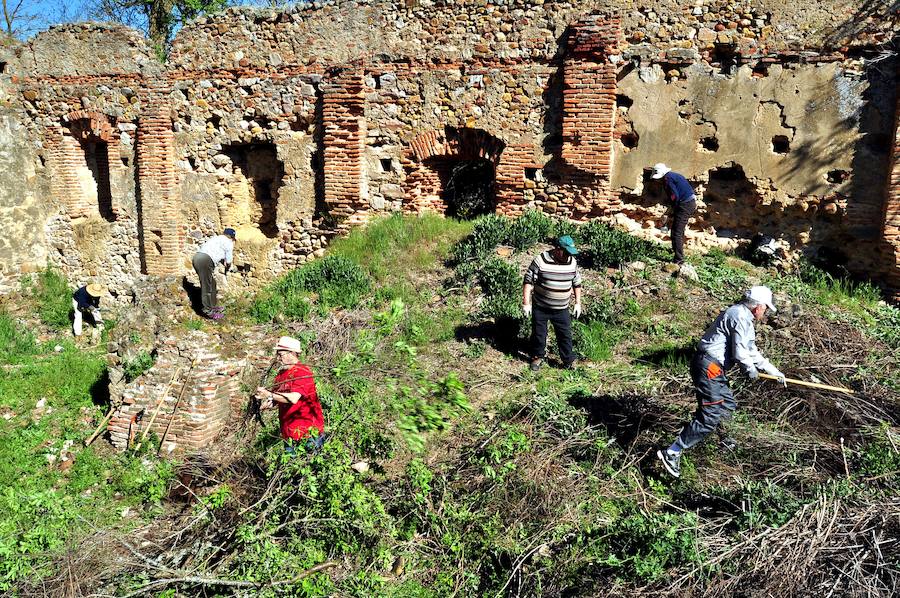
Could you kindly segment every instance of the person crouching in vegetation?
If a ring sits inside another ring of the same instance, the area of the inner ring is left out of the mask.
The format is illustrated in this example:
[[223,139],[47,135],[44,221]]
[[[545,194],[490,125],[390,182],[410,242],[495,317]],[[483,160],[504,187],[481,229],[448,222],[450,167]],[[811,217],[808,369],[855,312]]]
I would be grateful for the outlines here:
[[280,338],[275,348],[276,358],[280,364],[280,372],[276,377],[271,390],[264,387],[257,387],[255,395],[261,402],[261,409],[278,408],[281,435],[285,443],[285,451],[294,455],[294,447],[303,444],[307,450],[314,451],[320,449],[324,441],[324,418],[313,375],[309,367],[300,362],[301,343],[297,339],[285,336]]
[[575,302],[572,314],[577,318],[581,316],[581,278],[575,257],[579,253],[572,238],[567,235],[559,237],[554,249],[542,253],[534,258],[524,277],[522,306],[523,316],[532,318],[531,355],[530,368],[535,371],[541,368],[546,350],[548,322],[552,322],[555,331],[561,359],[565,368],[572,368],[575,363],[572,329],[568,307],[574,290]]
[[76,337],[81,337],[83,326],[83,316],[85,313],[89,314],[91,322],[95,327],[92,336],[101,334],[104,328],[102,316],[99,308],[101,296],[106,292],[106,286],[96,283],[92,283],[81,287],[72,294],[72,305],[74,313],[73,324],[73,332]]
[[737,406],[725,372],[737,363],[751,380],[757,380],[760,370],[778,378],[780,383],[784,385],[784,375],[761,354],[756,346],[754,322],[761,320],[768,310],[775,312],[771,290],[763,286],[755,286],[746,292],[742,301],[730,307],[721,313],[703,335],[691,363],[690,371],[698,402],[698,406],[692,420],[684,426],[679,435],[668,449],[657,451],[657,455],[668,472],[675,477],[680,477],[680,460],[682,452],[702,441],[708,434],[717,429],[723,445],[731,449],[735,446],[734,440],[726,436],[723,429],[719,426],[731,418]]

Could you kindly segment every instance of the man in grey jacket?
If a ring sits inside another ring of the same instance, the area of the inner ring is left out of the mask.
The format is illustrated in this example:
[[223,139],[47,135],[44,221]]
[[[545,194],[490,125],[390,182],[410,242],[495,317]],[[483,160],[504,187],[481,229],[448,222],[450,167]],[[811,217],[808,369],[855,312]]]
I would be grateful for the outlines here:
[[205,242],[193,256],[192,264],[198,275],[201,287],[201,296],[203,315],[216,321],[223,317],[224,309],[217,304],[217,287],[214,275],[217,263],[224,263],[226,276],[233,262],[233,251],[236,232],[233,228],[225,228],[223,234],[212,237]]
[[[736,363],[752,381],[757,379],[761,371],[777,377],[784,385],[784,375],[761,354],[756,346],[754,322],[762,319],[767,311],[775,312],[771,290],[763,286],[755,286],[746,292],[743,300],[722,312],[704,334],[691,363],[691,375],[699,405],[692,420],[686,424],[679,435],[668,449],[657,451],[657,455],[668,472],[675,477],[680,477],[680,460],[682,452],[697,444],[722,423],[731,418],[737,406],[725,373]],[[722,442],[733,445],[733,441],[727,438]]]

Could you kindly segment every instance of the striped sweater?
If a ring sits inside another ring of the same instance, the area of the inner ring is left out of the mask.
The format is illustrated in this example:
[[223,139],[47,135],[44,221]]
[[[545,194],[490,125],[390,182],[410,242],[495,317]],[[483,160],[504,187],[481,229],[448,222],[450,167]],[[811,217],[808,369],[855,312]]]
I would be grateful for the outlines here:
[[533,300],[534,304],[544,309],[551,310],[560,310],[568,308],[573,289],[581,286],[581,278],[575,258],[567,255],[567,262],[563,264],[557,264],[552,258],[549,251],[542,253],[535,258],[525,274],[524,284],[534,285]]

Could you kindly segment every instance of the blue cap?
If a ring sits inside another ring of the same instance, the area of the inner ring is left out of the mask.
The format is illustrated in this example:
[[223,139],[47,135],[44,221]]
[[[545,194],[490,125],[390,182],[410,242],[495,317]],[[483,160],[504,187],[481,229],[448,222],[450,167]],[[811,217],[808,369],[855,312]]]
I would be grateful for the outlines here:
[[224,231],[224,235],[228,236],[232,238],[236,238],[236,233],[235,229],[231,228],[225,228]]
[[558,238],[557,242],[559,247],[567,251],[571,255],[578,255],[579,253],[571,236],[565,235]]

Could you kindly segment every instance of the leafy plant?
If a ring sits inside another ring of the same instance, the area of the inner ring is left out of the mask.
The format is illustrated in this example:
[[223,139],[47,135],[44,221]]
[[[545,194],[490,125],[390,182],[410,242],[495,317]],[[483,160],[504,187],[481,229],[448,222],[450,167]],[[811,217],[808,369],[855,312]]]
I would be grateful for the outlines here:
[[127,382],[131,382],[150,369],[155,362],[155,356],[147,351],[140,351],[137,355],[123,363],[123,371]]
[[15,363],[38,352],[38,348],[33,335],[22,325],[11,317],[7,312],[0,310],[0,362],[8,364]]
[[481,309],[482,315],[496,319],[517,319],[521,317],[520,312],[522,279],[515,265],[509,263],[498,257],[492,257],[483,263],[478,273],[478,282],[485,297],[485,301]]
[[667,259],[671,253],[663,245],[636,237],[602,222],[594,220],[580,226],[576,233],[576,241],[585,247],[586,258],[595,266],[615,267],[638,260],[657,259]]
[[369,290],[371,285],[369,278],[355,261],[341,256],[330,255],[307,264],[286,274],[265,288],[252,303],[250,307],[250,314],[258,322],[272,321],[280,314],[287,319],[304,320],[312,310],[311,294],[316,293],[318,297],[318,304],[325,308],[338,306],[348,308],[355,307]]
[[34,290],[38,306],[38,311],[41,321],[52,328],[60,330],[67,328],[70,322],[69,318],[71,310],[72,293],[64,276],[54,269],[48,266],[38,274],[37,283]]

